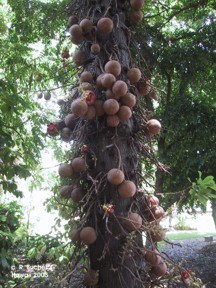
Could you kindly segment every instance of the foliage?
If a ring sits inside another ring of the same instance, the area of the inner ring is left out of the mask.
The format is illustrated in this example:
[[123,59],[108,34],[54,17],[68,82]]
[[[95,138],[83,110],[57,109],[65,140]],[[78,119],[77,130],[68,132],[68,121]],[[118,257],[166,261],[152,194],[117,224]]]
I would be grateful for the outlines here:
[[216,194],[212,193],[216,190],[216,184],[213,176],[208,176],[203,179],[202,178],[202,174],[199,170],[199,176],[197,180],[196,178],[196,182],[193,182],[189,179],[192,185],[192,186],[188,193],[188,197],[187,202],[185,205],[191,207],[201,207],[205,212],[207,204],[208,200],[212,198],[216,198]]
[[14,248],[15,242],[16,230],[20,227],[21,223],[20,221],[22,218],[22,207],[15,202],[12,202],[8,203],[0,203],[0,268],[1,274],[2,276],[9,271],[10,267],[14,262],[14,255],[12,251],[13,246]]

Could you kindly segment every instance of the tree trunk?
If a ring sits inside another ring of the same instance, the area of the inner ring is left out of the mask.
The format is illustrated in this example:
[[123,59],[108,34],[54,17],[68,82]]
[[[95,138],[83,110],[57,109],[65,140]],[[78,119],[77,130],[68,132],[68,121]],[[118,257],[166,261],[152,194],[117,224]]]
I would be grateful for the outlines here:
[[[136,128],[141,125],[134,115],[128,120],[121,123],[118,127],[114,128],[107,127],[106,122],[106,114],[91,121],[86,121],[81,119],[75,130],[76,139],[74,145],[77,151],[83,145],[89,146],[89,153],[84,157],[88,166],[87,175],[87,181],[82,180],[88,187],[90,195],[88,204],[83,209],[85,222],[81,224],[96,228],[97,237],[96,241],[88,247],[90,262],[89,268],[99,272],[98,282],[95,287],[102,288],[136,288],[149,287],[149,274],[144,272],[146,267],[144,257],[144,253],[141,231],[135,231],[131,232],[125,224],[125,218],[127,218],[130,212],[137,213],[143,217],[143,221],[148,221],[149,214],[144,193],[137,190],[141,183],[139,153],[142,146],[136,137],[136,133],[141,128]],[[72,9],[77,8],[76,14],[79,15],[80,21],[87,16],[95,23],[103,16],[108,17],[113,20],[114,26],[113,32],[109,35],[99,35],[95,36],[95,40],[102,48],[99,54],[95,56],[90,51],[91,42],[85,41],[80,48],[85,54],[87,59],[84,66],[85,70],[91,72],[95,81],[98,75],[102,74],[104,65],[111,59],[117,60],[121,64],[122,72],[117,79],[122,80],[127,84],[130,92],[136,91],[135,87],[131,84],[127,78],[127,70],[132,66],[129,48],[130,36],[130,32],[125,23],[125,11],[122,4],[126,1],[118,1],[103,0],[99,1],[82,1],[83,4],[75,2]],[[137,186],[136,196],[124,199],[120,197],[117,190],[119,186],[111,185],[107,180],[107,173],[114,168],[121,169],[124,173],[125,179],[133,182]],[[98,100],[106,101],[104,92],[96,88],[95,93]],[[114,213],[109,214],[103,209],[109,205],[114,205]],[[143,112],[141,122],[147,121]],[[139,113],[134,109],[136,115]]]
[[212,215],[214,221],[215,227],[216,229],[216,199],[211,199],[212,214]]

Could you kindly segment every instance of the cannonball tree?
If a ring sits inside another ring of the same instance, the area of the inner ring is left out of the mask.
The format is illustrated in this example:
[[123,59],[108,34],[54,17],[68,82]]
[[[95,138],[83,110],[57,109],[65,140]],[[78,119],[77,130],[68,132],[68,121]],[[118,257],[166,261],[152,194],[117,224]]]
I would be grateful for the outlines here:
[[[161,170],[165,170],[165,166],[157,161],[153,153],[152,140],[156,135],[160,133],[161,125],[159,121],[147,116],[147,97],[152,88],[150,80],[151,76],[135,37],[138,25],[143,19],[144,0],[132,0],[128,1],[120,0],[103,0],[97,1],[73,0],[68,7],[68,29],[72,44],[77,45],[72,57],[73,62],[78,71],[76,84],[71,93],[71,98],[64,107],[65,117],[59,121],[55,123],[55,127],[63,139],[67,129],[66,141],[71,143],[71,156],[66,163],[62,163],[59,167],[60,178],[66,178],[67,185],[63,186],[60,193],[61,197],[72,200],[71,218],[73,223],[69,236],[75,248],[72,260],[72,271],[80,267],[80,259],[84,257],[88,259],[83,279],[79,280],[87,287],[120,288],[127,288],[156,287],[164,277],[170,280],[173,274],[168,272],[167,265],[172,262],[157,250],[157,242],[165,239],[165,232],[159,223],[165,214],[157,198],[148,196],[145,189],[147,171],[143,171],[143,163],[147,161]],[[175,264],[180,275],[183,268]],[[148,246],[143,243],[143,238],[147,238]],[[79,287],[80,283],[73,283],[74,287]],[[78,260],[73,260],[76,255]],[[187,277],[192,277],[189,272]]]

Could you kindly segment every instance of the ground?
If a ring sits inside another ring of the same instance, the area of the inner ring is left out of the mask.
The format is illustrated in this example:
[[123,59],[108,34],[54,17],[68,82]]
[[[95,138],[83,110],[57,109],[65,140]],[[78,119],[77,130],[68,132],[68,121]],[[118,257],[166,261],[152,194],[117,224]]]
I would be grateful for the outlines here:
[[210,242],[205,242],[204,238],[193,239],[173,241],[178,245],[182,245],[180,246],[173,245],[167,244],[163,251],[173,260],[177,262],[184,260],[186,260],[184,267],[185,267],[195,272],[197,277],[200,278],[205,285],[206,288],[216,288],[216,241]]

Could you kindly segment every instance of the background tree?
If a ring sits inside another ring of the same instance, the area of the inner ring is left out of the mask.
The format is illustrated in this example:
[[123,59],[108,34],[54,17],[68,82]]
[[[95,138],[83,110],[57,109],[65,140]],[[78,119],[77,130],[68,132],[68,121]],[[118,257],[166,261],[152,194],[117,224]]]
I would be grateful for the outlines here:
[[[156,192],[165,195],[166,208],[180,199],[180,207],[187,206],[193,208],[194,201],[190,201],[191,194],[186,193],[192,188],[188,178],[194,181],[197,177],[198,171],[202,171],[202,178],[211,175],[215,177],[215,164],[213,160],[215,153],[215,106],[216,100],[215,87],[215,4],[211,1],[199,1],[187,3],[179,1],[172,6],[167,1],[155,2],[149,9],[142,28],[149,32],[143,44],[144,55],[153,73],[152,83],[158,88],[158,95],[153,88],[149,95],[157,100],[159,94],[161,95],[160,104],[157,110],[157,117],[162,122],[163,132],[158,139],[158,150],[159,160],[167,164],[170,168],[170,175],[158,170],[156,182]],[[215,199],[211,198],[213,212],[215,216]],[[173,195],[165,192],[180,192]],[[203,207],[201,201],[198,205]],[[203,195],[207,192],[203,189]]]

